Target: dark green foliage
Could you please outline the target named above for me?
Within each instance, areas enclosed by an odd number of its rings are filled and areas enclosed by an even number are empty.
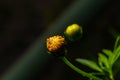
[[[107,49],[103,49],[102,52],[104,53],[98,53],[98,64],[95,62],[90,60],[78,58],[77,57],[76,61],[82,64],[87,66],[92,69],[97,71],[102,74],[103,74],[104,77],[106,77],[106,79],[114,80],[114,76],[117,75],[117,74],[119,70],[118,70],[120,68],[120,64],[119,66],[117,61],[120,61],[119,59],[120,55],[120,47],[119,43],[120,39],[120,36],[118,36],[115,43],[114,50],[112,51]],[[117,69],[117,70],[113,69],[113,67],[114,65],[115,63],[116,67],[114,67],[115,68]],[[93,74],[95,74],[94,72]]]

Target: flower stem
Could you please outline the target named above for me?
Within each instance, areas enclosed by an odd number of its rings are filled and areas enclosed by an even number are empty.
[[[66,64],[67,65],[71,68],[78,73],[91,79],[91,78],[95,80],[103,80],[91,74],[87,73],[84,71],[83,71],[77,67],[72,64],[66,57],[61,57],[61,58]]]
[[[112,71],[111,71],[109,76],[111,80],[114,80],[113,74]]]

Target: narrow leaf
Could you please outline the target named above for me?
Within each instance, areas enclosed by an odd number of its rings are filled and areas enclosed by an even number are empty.
[[[114,47],[114,50],[112,51],[116,51],[115,50],[118,46],[119,44],[120,46],[120,35],[118,36],[117,36]]]
[[[112,67],[112,63],[114,55],[112,51],[111,50],[103,49],[102,51],[108,56],[108,60],[110,67]]]
[[[88,66],[88,67],[97,71],[98,71],[102,72],[102,68],[101,70],[100,68],[95,62],[90,60],[77,58],[76,61],[84,65]]]
[[[102,51],[109,57],[111,57],[113,55],[112,51],[107,49],[103,49]]]
[[[108,59],[104,54],[99,53],[99,59],[98,57],[99,65],[102,67],[100,68],[107,69],[109,68],[109,64]]]
[[[114,50],[113,54],[114,54],[112,58],[111,59],[111,64],[115,64],[113,63],[119,58],[120,54],[120,46],[119,46]]]

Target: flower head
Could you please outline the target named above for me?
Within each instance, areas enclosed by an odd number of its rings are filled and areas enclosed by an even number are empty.
[[[69,40],[73,41],[78,39],[81,38],[82,34],[82,27],[77,24],[73,24],[69,26],[68,26],[65,31],[65,34]]]
[[[62,48],[63,50],[65,45],[65,40],[62,36],[56,35],[58,36],[54,36],[47,39],[46,43],[48,51],[52,54],[58,55],[61,54],[61,56],[64,51],[62,53],[58,53],[61,52]]]

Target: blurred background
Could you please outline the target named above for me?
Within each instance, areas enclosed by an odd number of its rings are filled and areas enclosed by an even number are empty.
[[[0,74],[1,76],[5,75],[6,71],[8,71],[11,67],[14,64],[22,57],[29,48],[38,38],[44,34],[51,24],[54,24],[57,19],[60,18],[61,14],[67,11],[71,5],[77,1],[79,0],[28,0],[0,0]],[[106,4],[97,12],[97,7],[96,10],[96,14],[86,18],[87,22],[82,24],[80,17],[77,22],[83,26],[84,35],[80,43],[75,43],[69,46],[69,50],[70,54],[67,54],[71,61],[72,60],[77,57],[89,58],[89,53],[91,53],[96,57],[97,57],[97,53],[101,51],[103,48],[112,49],[113,47],[116,35],[120,32],[120,0],[108,0]],[[51,58],[54,58],[47,63],[46,62],[45,66],[42,71],[38,71],[35,75],[32,76],[31,80],[80,80],[83,78],[75,72],[70,69],[63,63],[59,60],[53,57]],[[73,61],[76,65],[81,66],[81,68],[87,68],[78,64]],[[84,0],[80,0],[82,4],[82,2]],[[76,23],[76,20],[72,22]],[[91,70],[87,69],[85,70],[89,71]],[[88,53],[85,51],[88,50]],[[66,26],[69,25],[68,23]],[[71,47],[74,46],[75,48]],[[73,16],[76,17],[76,15]],[[86,53],[88,54],[83,54]]]
[[[73,0],[50,0],[52,1],[46,0],[17,0],[19,1],[13,0],[0,0],[0,54],[0,60],[1,64],[0,69],[0,74],[1,74],[15,62],[20,56],[24,54],[25,50],[39,37],[49,25],[57,19],[57,15],[58,17],[62,12],[66,8],[69,6],[72,1]]]

